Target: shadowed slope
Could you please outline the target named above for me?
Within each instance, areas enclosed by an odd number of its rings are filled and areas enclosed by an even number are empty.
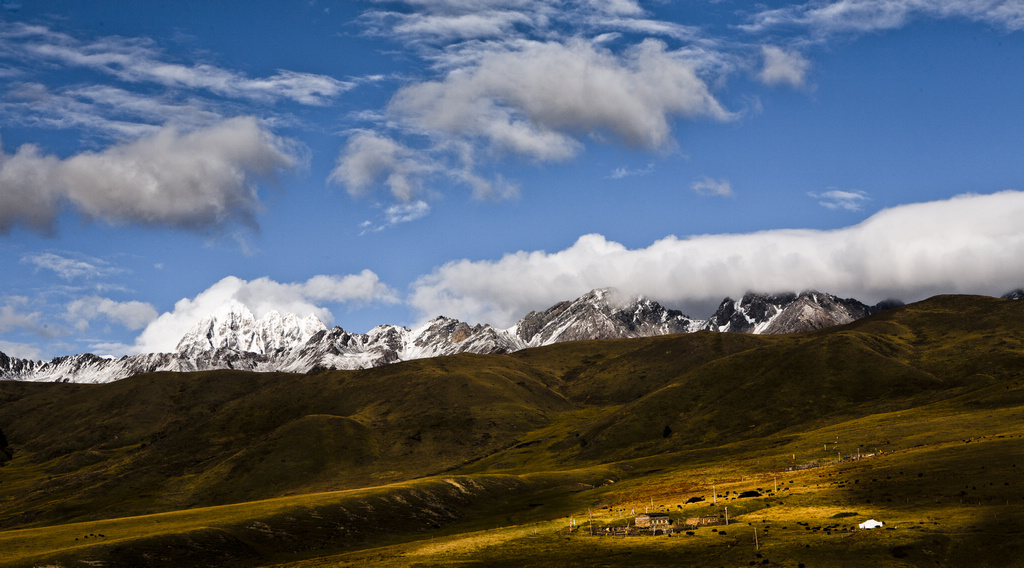
[[[105,385],[0,383],[0,426],[14,455],[0,471],[0,526],[27,527],[203,507],[323,491],[374,486],[428,476],[510,474],[511,491],[490,513],[493,522],[556,518],[588,491],[625,495],[649,473],[687,467],[720,467],[734,456],[758,456],[762,445],[776,448],[767,463],[781,468],[783,457],[817,447],[816,459],[836,458],[836,450],[820,443],[840,436],[892,449],[906,440],[949,440],[974,434],[946,429],[952,415],[961,423],[998,427],[1024,406],[1024,303],[976,297],[943,296],[827,330],[782,337],[705,332],[641,339],[568,343],[506,355],[463,355],[423,360],[359,372],[334,371],[308,375],[219,372],[145,375]],[[268,558],[235,530],[187,533],[214,547],[247,543],[233,559]],[[363,543],[368,546],[404,529],[384,524]],[[255,504],[243,514],[249,526],[268,515]],[[870,425],[877,417],[888,424],[880,434]],[[186,530],[232,526],[210,522]],[[389,499],[393,489],[381,487],[380,499]],[[173,551],[177,540],[159,549]],[[288,538],[303,539],[298,528]],[[424,528],[418,512],[413,525]],[[678,478],[664,480],[679,488]],[[401,494],[394,511],[402,511]]]

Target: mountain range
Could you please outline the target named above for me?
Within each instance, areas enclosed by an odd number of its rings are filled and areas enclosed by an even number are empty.
[[[692,565],[798,567],[1019,566],[1024,540],[1024,380],[1024,303],[979,296],[941,295],[822,330],[782,335],[704,331],[628,339],[567,341],[508,354],[455,354],[354,371],[259,373],[226,370],[149,373],[97,385],[0,381],[0,568],[95,566],[110,568],[222,567],[425,566],[673,566],[683,557]],[[276,328],[300,341],[304,320],[273,316],[250,320],[238,307],[225,307],[185,342],[215,351],[221,342],[267,350],[258,330]],[[668,538],[648,533],[631,538],[591,537],[603,529],[630,526],[649,508],[688,528]],[[555,323],[512,330],[533,338],[540,329],[558,330],[595,306],[570,302],[526,321]],[[774,313],[785,297],[730,300],[713,326],[740,325],[735,311]],[[433,331],[468,341],[475,328],[440,321]],[[816,313],[794,298],[775,318]],[[883,531],[862,531],[856,526],[871,518],[887,523]],[[309,320],[310,345],[330,334]],[[718,526],[695,526],[702,516]]]
[[[499,354],[568,341],[599,339],[632,338],[702,331],[777,334],[803,332],[847,323],[903,303],[891,299],[873,306],[819,292],[768,294],[748,293],[738,300],[725,298],[710,319],[695,319],[644,297],[627,297],[608,287],[591,291],[572,301],[563,301],[547,309],[529,313],[510,328],[503,329],[484,324],[471,325],[443,315],[415,328],[381,324],[364,334],[352,333],[339,327],[329,328],[313,315],[302,317],[270,311],[258,319],[243,304],[233,301],[196,324],[179,342],[174,353],[151,353],[109,358],[86,353],[41,361],[12,358],[0,352],[0,380],[94,383],[110,382],[138,374],[157,371],[183,372],[228,369],[264,372],[280,371],[301,373],[372,368],[396,362],[462,353]]]

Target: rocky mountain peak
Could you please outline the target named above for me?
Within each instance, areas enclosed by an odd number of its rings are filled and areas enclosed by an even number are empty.
[[[889,300],[871,308],[857,301],[811,291],[800,293],[763,294],[747,293],[739,300],[726,298],[709,321],[696,320],[646,297],[626,295],[610,287],[593,290],[574,300],[560,302],[543,311],[533,311],[508,329],[498,329],[485,324],[472,325],[442,315],[413,329],[392,325],[380,325],[363,334],[348,332],[339,327],[328,329],[314,314],[304,317],[270,311],[257,320],[249,309],[239,302],[230,302],[197,323],[182,338],[175,353],[144,354],[110,360],[87,354],[56,358],[48,362],[12,359],[0,352],[0,379],[50,381],[107,382],[146,372],[161,371],[193,371],[228,368],[253,371],[311,372],[330,369],[364,369],[402,361],[462,353],[507,353],[526,348],[576,340],[642,337],[707,330],[753,333],[792,333],[845,323],[901,303]]]
[[[1024,289],[1016,289],[1001,296],[1002,299],[1017,300],[1024,299]]]
[[[668,310],[656,302],[641,296],[631,298],[613,288],[604,288],[591,291],[573,301],[561,302],[542,312],[531,312],[509,330],[528,346],[544,345],[557,342],[585,339],[599,339],[623,337],[637,337],[694,331],[704,322],[692,319],[675,310]]]
[[[249,342],[243,336],[255,326],[255,319],[250,310],[242,303],[233,300],[218,308],[214,313],[201,319],[182,337],[176,348],[176,352],[191,355],[219,348],[226,348],[242,351]]]
[[[249,309],[242,303],[232,300],[219,308],[212,315],[202,319],[182,337],[176,348],[177,353],[187,356],[195,356],[201,353],[223,349],[241,352],[264,354],[301,345],[320,332],[328,329],[314,314],[302,319],[293,314],[282,314],[276,311],[269,311],[257,321]]]
[[[738,301],[726,298],[705,325],[704,329],[723,332],[734,332],[760,334],[775,334],[804,332],[852,322],[884,308],[882,303],[875,307],[870,307],[854,299],[843,299],[833,295],[812,290],[808,290],[798,294],[789,292],[772,294],[747,293]]]

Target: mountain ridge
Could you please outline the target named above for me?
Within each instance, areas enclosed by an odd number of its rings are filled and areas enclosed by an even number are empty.
[[[230,303],[196,323],[178,342],[176,351],[105,358],[88,353],[58,357],[48,361],[19,360],[0,353],[0,380],[51,382],[104,383],[143,373],[159,371],[185,372],[227,369],[260,372],[308,372],[367,369],[404,361],[463,353],[500,354],[569,341],[645,337],[705,330],[759,334],[797,333],[845,324],[903,303],[889,299],[874,306],[816,291],[771,294],[747,293],[739,301],[726,297],[708,320],[695,319],[643,296],[627,297],[612,288],[599,288],[574,300],[560,302],[545,310],[531,312],[507,329],[496,328],[486,324],[471,325],[442,315],[414,328],[382,324],[363,334],[349,332],[340,327],[328,328],[312,313],[304,318],[271,310],[258,319],[241,302]]]

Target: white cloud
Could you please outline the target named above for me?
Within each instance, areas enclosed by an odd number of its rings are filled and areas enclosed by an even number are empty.
[[[19,310],[19,307],[26,305],[28,301],[27,298],[19,296],[10,296],[5,299],[5,304],[0,307],[0,332],[5,332],[15,328],[35,329],[40,326],[38,322],[40,314],[38,312],[30,313],[25,313]]]
[[[630,145],[655,149],[669,144],[672,117],[707,117],[725,121],[732,117],[712,95],[690,61],[668,50],[661,41],[647,40],[619,55],[580,40],[561,42],[524,42],[516,49],[485,53],[474,66],[451,72],[444,79],[410,85],[398,91],[390,102],[389,113],[424,131],[484,141],[493,150],[510,152],[543,161],[563,160],[575,156],[583,147],[577,135],[608,132]]]
[[[127,82],[149,82],[180,89],[202,89],[227,97],[271,101],[286,99],[305,105],[324,105],[340,94],[354,87],[354,83],[337,80],[329,76],[280,70],[274,75],[262,78],[250,78],[241,73],[205,63],[189,65],[167,61],[165,56],[151,40],[139,38],[107,37],[88,42],[39,26],[20,24],[0,25],[0,49],[17,55],[23,59],[91,69],[105,73]]]
[[[1024,30],[1024,4],[1014,0],[839,0],[831,2],[816,1],[759,12],[752,19],[752,23],[740,27],[752,32],[759,32],[774,28],[797,26],[809,27],[815,34],[824,35],[841,32],[866,33],[878,30],[899,28],[915,17],[960,18],[983,22],[1012,31]]]
[[[383,134],[363,130],[353,135],[340,155],[331,179],[356,194],[383,183],[397,199],[408,202],[423,191],[425,180],[440,173],[471,187],[476,198],[518,196],[518,185],[501,179],[486,180],[475,171],[477,163],[513,154],[543,162],[568,160],[582,151],[586,138],[610,138],[638,148],[664,149],[674,144],[671,134],[674,119],[704,117],[722,121],[734,118],[714,97],[686,53],[670,51],[661,41],[647,40],[618,53],[578,39],[564,41],[520,41],[480,47],[440,79],[411,84],[397,91],[388,105],[387,117],[404,131],[427,135],[428,147],[416,150]]]
[[[0,351],[10,357],[15,358],[31,360],[40,360],[42,357],[42,351],[34,346],[26,344],[0,340]]]
[[[805,84],[807,71],[810,65],[809,61],[797,52],[784,50],[776,46],[766,45],[761,47],[765,65],[757,77],[764,83],[771,86],[783,84],[796,88],[800,88]]]
[[[410,201],[422,189],[422,178],[431,174],[436,168],[421,154],[388,137],[369,131],[358,131],[349,138],[346,148],[340,154],[335,169],[331,172],[330,180],[344,186],[351,195],[358,195],[364,193],[375,184],[381,182],[385,183],[394,197],[405,202]]]
[[[535,21],[528,15],[518,11],[490,11],[455,14],[437,14],[382,12],[371,12],[363,16],[363,22],[383,33],[386,28],[389,33],[411,42],[424,41],[449,41],[476,38],[490,38],[501,37],[513,31],[517,25],[535,25]]]
[[[65,330],[57,326],[52,326],[41,322],[42,316],[39,311],[26,311],[25,309],[30,303],[28,298],[21,296],[8,296],[3,298],[4,304],[0,306],[0,333],[8,332],[17,328],[41,337],[53,338],[64,334]]]
[[[56,217],[67,201],[82,215],[112,224],[129,223],[199,229],[219,228],[236,221],[254,225],[259,203],[255,185],[258,180],[272,179],[279,171],[293,167],[299,162],[288,142],[267,131],[253,117],[239,117],[189,132],[182,132],[172,126],[164,127],[153,135],[113,146],[101,152],[86,152],[64,159],[42,155],[33,145],[22,145],[13,156],[0,152],[0,235],[18,225],[44,232],[53,230]]]
[[[591,26],[596,29],[610,29],[629,33],[644,34],[650,36],[659,36],[684,41],[710,44],[715,42],[701,38],[699,28],[668,21],[600,14],[587,19]]]
[[[702,195],[709,196],[731,196],[733,192],[730,182],[725,178],[716,180],[706,176],[696,181],[690,186],[693,190]]]
[[[721,52],[718,41],[703,37],[700,28],[652,18],[636,0],[586,0],[570,3],[535,0],[398,0],[378,4],[404,4],[403,10],[365,10],[358,21],[367,32],[405,41],[439,76],[405,85],[394,94],[377,124],[381,125],[372,139],[363,132],[345,147],[331,179],[358,193],[381,183],[403,202],[422,194],[430,177],[443,177],[471,188],[475,198],[508,198],[520,195],[517,183],[478,170],[509,157],[544,162],[568,161],[582,153],[589,142],[622,144],[662,152],[675,146],[672,132],[678,119],[732,120],[736,116],[722,106],[707,84],[732,70],[738,60]],[[671,49],[658,38],[669,38],[683,47]]]
[[[415,202],[409,203],[398,204],[388,207],[385,211],[385,219],[381,224],[376,224],[368,220],[361,224],[363,230],[360,235],[374,232],[378,232],[396,225],[417,220],[429,215],[431,208],[426,202],[420,200]]]
[[[178,102],[167,96],[157,97],[139,94],[110,86],[96,85],[51,89],[39,83],[23,83],[14,86],[0,102],[0,111],[6,123],[35,127],[67,129],[81,127],[119,139],[132,139],[157,132],[161,124],[172,123],[180,127],[197,128],[221,121],[224,117],[212,108],[216,106],[193,97],[186,102]]]
[[[395,205],[387,208],[386,212],[387,223],[390,225],[414,221],[424,217],[430,213],[430,207],[425,201],[418,201],[416,202],[407,204]]]
[[[158,315],[156,310],[151,304],[138,301],[119,302],[106,298],[91,296],[77,299],[69,303],[64,317],[79,330],[87,329],[92,321],[101,317],[114,321],[131,330],[141,329],[154,320]]]
[[[619,167],[613,170],[608,177],[611,179],[622,179],[627,177],[648,175],[654,171],[654,163],[650,163],[642,168],[632,169],[625,167]]]
[[[108,263],[101,259],[89,257],[83,257],[79,259],[70,258],[50,252],[38,253],[24,255],[21,259],[22,263],[32,264],[38,268],[51,270],[64,280],[72,280],[78,278],[95,278],[118,273],[120,269],[110,267]]]
[[[455,2],[441,1],[405,1],[413,9],[404,11],[366,11],[358,20],[372,34],[392,36],[413,45],[482,40],[502,41],[532,36],[583,36],[615,30],[692,41],[700,38],[699,28],[669,21],[652,19],[639,3],[632,0],[592,0],[570,4],[539,0]]]
[[[638,2],[634,0],[589,0],[589,3],[598,11],[612,15],[625,16],[639,16],[644,14],[644,10],[640,6]]]
[[[858,190],[854,191],[849,191],[834,189],[830,189],[821,193],[809,193],[810,196],[819,200],[819,204],[829,209],[842,209],[850,211],[857,211],[861,210],[864,201],[871,199],[866,192]]]
[[[56,173],[61,163],[56,157],[42,155],[35,146],[27,144],[21,146],[14,155],[8,155],[0,149],[0,235],[7,234],[16,224],[44,233],[51,233],[60,202]]]
[[[398,299],[394,291],[380,281],[373,271],[365,270],[360,273],[345,276],[319,275],[299,283],[280,283],[265,277],[247,281],[233,276],[226,277],[194,297],[179,300],[172,311],[161,314],[144,329],[137,338],[132,351],[141,353],[173,351],[181,337],[199,321],[231,301],[241,302],[258,318],[272,310],[284,313],[293,313],[301,317],[312,314],[331,326],[334,316],[324,303],[396,303]]]
[[[599,235],[584,235],[572,246],[559,252],[518,252],[494,261],[452,261],[415,281],[409,302],[424,317],[442,314],[471,321],[507,326],[531,310],[540,309],[598,287],[614,286],[628,294],[645,294],[671,306],[705,305],[749,291],[796,291],[812,288],[870,302],[896,296],[910,302],[937,293],[963,292],[999,295],[1024,283],[1024,224],[1024,192],[1007,191],[989,195],[966,195],[947,200],[899,206],[880,211],[858,225],[836,230],[776,230],[745,234],[705,235],[682,238],[669,236],[643,249],[628,249]]]

